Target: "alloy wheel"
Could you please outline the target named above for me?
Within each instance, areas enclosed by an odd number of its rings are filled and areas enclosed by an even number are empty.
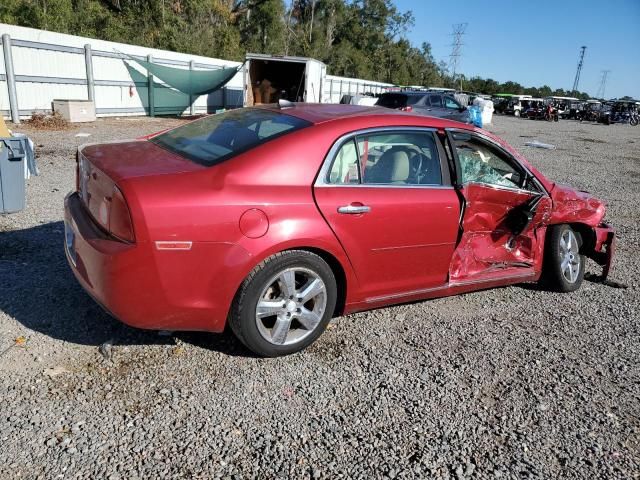
[[[579,252],[577,240],[574,232],[570,230],[566,230],[562,235],[560,239],[560,247],[561,269],[562,274],[569,283],[575,283],[579,276],[581,265],[581,260]]]
[[[326,285],[318,274],[307,268],[296,267],[286,269],[273,276],[266,284],[257,302],[255,316],[258,330],[264,339],[275,345],[290,345],[301,341],[313,332],[321,322],[325,313],[327,301]]]

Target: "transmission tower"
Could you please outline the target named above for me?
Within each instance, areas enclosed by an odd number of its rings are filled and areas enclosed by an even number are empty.
[[[468,23],[461,23],[459,24],[454,24],[452,36],[453,36],[453,41],[451,45],[452,49],[449,59],[449,67],[452,74],[452,78],[455,83],[455,76],[456,78],[457,69],[461,55],[462,45],[463,47],[462,38],[465,33]],[[460,88],[462,91],[462,79],[460,79]]]
[[[580,77],[581,72],[583,65],[584,55],[585,57],[586,46],[582,46],[580,51],[579,60],[575,77],[572,90],[573,93],[577,93]]]
[[[599,86],[595,97],[599,99],[604,99],[606,85],[608,74],[612,71],[608,70],[602,70],[601,73],[601,78]]]

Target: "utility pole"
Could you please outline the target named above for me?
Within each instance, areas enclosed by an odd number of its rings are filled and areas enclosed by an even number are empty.
[[[602,70],[601,73],[601,78],[599,86],[595,97],[599,99],[604,99],[606,85],[608,74],[612,71],[608,70]]]
[[[586,46],[582,46],[580,51],[579,60],[575,77],[572,90],[572,93],[576,94],[578,92],[578,88],[580,77],[581,72],[583,65],[584,55],[585,57]]]
[[[455,79],[460,58],[462,55],[461,51],[463,43],[462,44],[462,39],[466,31],[468,23],[462,23],[460,24],[454,24],[452,36],[453,36],[453,42],[451,45],[452,48],[450,56],[449,67],[452,74],[452,78],[455,84]],[[462,90],[462,78],[460,78],[460,90]]]

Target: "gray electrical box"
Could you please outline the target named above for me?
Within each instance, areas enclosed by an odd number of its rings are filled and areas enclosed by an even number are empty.
[[[25,180],[29,171],[37,174],[33,152],[26,137],[10,137],[8,138],[0,138],[0,214],[19,212],[24,209],[26,201]]]

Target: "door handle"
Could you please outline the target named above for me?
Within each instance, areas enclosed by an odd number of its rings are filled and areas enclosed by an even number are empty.
[[[371,208],[365,205],[358,205],[350,204],[352,205],[342,206],[337,209],[338,213],[347,214],[361,214],[370,212]]]

